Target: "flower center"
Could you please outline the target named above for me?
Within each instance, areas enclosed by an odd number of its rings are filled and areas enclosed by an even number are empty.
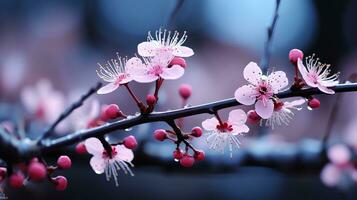
[[[219,124],[215,127],[221,132],[229,132],[233,131],[232,125],[231,125],[226,122],[222,124],[223,125]]]
[[[117,155],[116,147],[112,146],[112,148],[111,157],[109,154],[106,150],[103,150],[102,157],[105,159],[107,159],[115,157],[115,155]]]
[[[115,81],[115,84],[119,85],[121,81],[127,77],[128,77],[128,75],[124,73],[121,73],[121,75],[120,73]]]
[[[278,100],[279,101],[274,102],[274,111],[278,111],[282,109],[284,104],[283,102]]]
[[[159,65],[155,65],[157,66],[153,66],[148,72],[148,74],[154,75],[157,76],[163,73],[163,70],[161,66]]]

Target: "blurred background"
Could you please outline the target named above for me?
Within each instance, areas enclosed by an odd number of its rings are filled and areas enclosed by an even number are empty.
[[[57,92],[51,104],[54,116],[99,80],[96,74],[97,65],[115,57],[116,51],[122,56],[133,56],[137,51],[137,44],[146,40],[148,30],[153,32],[161,27],[166,28],[177,0],[90,0],[86,1],[72,0],[0,0],[0,121],[16,121],[32,114],[26,103],[24,91],[44,80]],[[207,150],[207,163],[197,163],[193,170],[179,168],[171,158],[174,144],[155,142],[152,138],[152,130],[166,126],[160,123],[136,127],[113,136],[121,137],[128,134],[135,134],[140,142],[145,144],[136,155],[134,172],[136,177],[120,176],[118,189],[113,182],[106,182],[104,175],[96,175],[89,166],[89,156],[73,156],[74,167],[64,173],[69,179],[69,188],[63,192],[56,192],[49,183],[31,184],[25,189],[15,190],[5,186],[5,193],[9,199],[105,199],[219,199],[345,199],[355,199],[357,195],[353,184],[339,188],[328,188],[320,182],[319,173],[288,173],[265,168],[232,166],[238,158],[230,159],[228,154],[223,155]],[[232,97],[235,90],[245,82],[242,75],[243,68],[250,61],[259,62],[267,35],[266,30],[272,19],[276,0],[185,0],[174,21],[173,28],[180,32],[187,31],[188,38],[184,45],[190,47],[196,52],[194,56],[187,59],[188,67],[184,76],[178,80],[165,82],[160,94],[159,110],[180,108],[181,102],[178,93],[179,84],[188,83],[194,89],[188,104],[195,105]],[[271,69],[286,71],[293,80],[293,67],[288,60],[288,53],[293,48],[300,48],[306,56],[315,53],[322,61],[332,65],[332,70],[341,72],[340,80],[345,81],[354,72],[357,61],[357,0],[282,0],[277,25],[272,44]],[[336,100],[336,96],[319,96],[322,105],[320,109],[313,111],[305,109],[297,113],[290,125],[276,128],[264,140],[276,140],[285,143],[297,143],[308,140],[315,141],[321,140],[325,132],[332,107]],[[356,135],[354,126],[357,122],[355,118],[357,94],[349,93],[338,99],[341,106],[333,125],[331,142],[337,142]],[[114,93],[93,97],[102,104],[117,103],[125,113],[135,113],[137,108],[124,89]],[[141,99],[154,90],[154,84],[142,84],[133,83],[132,88]],[[263,139],[257,137],[257,128],[251,127],[252,131],[243,140],[243,149]],[[138,160],[143,152],[156,158],[167,159],[165,167],[159,163],[149,164]],[[200,124],[208,115],[193,116],[184,122],[187,130]],[[45,127],[40,123],[32,127],[29,133],[33,137]],[[196,147],[205,149],[204,139],[196,141]],[[64,152],[71,154],[73,147],[53,154],[58,155]],[[69,128],[62,128],[61,135],[70,132]],[[223,110],[222,115],[225,119],[229,110]],[[50,155],[48,159],[56,159]]]

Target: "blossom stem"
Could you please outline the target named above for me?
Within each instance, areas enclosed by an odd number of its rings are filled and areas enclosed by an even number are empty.
[[[124,85],[128,91],[130,95],[136,103],[142,113],[145,113],[146,109],[145,105],[139,100],[130,88],[128,84],[124,84]]]
[[[219,115],[217,110],[216,109],[213,113],[216,118],[219,122],[220,126],[223,126],[223,121],[222,121],[220,116]]]

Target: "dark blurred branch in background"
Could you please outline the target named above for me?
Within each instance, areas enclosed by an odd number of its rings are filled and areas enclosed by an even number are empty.
[[[173,29],[174,28],[176,19],[179,12],[183,5],[185,0],[177,0],[176,4],[172,13],[171,14],[167,24],[167,28],[169,29]]]

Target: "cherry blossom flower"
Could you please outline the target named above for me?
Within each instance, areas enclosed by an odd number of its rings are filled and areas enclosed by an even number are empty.
[[[165,51],[168,51],[174,58],[174,56],[183,57],[189,57],[193,55],[194,53],[192,49],[183,45],[187,38],[186,32],[184,32],[180,39],[179,34],[176,30],[171,36],[171,31],[168,31],[159,29],[159,30],[155,32],[155,38],[152,36],[150,32],[148,34],[147,41],[143,42],[138,45],[138,54],[144,57],[152,57],[159,53],[161,53]]]
[[[290,102],[286,101],[284,102],[280,101],[274,104],[274,111],[270,118],[266,119],[265,126],[269,126],[273,129],[274,129],[276,125],[280,126],[284,124],[288,125],[291,119],[293,118],[294,114],[293,110],[301,110],[300,106],[306,102],[306,100],[301,98],[302,99],[295,100]],[[260,121],[261,125],[263,124],[263,120]]]
[[[215,117],[206,120],[202,122],[202,127],[207,131],[208,131],[206,140],[209,145],[209,148],[224,153],[224,150],[228,145],[230,153],[231,158],[232,156],[233,147],[239,148],[241,143],[236,136],[240,135],[249,131],[249,127],[245,125],[247,118],[246,113],[240,109],[230,111],[228,121],[221,124]]]
[[[107,61],[107,62],[104,66],[98,63],[99,67],[101,67],[97,71],[98,76],[105,81],[109,83],[101,88],[96,92],[99,94],[107,94],[112,92],[116,90],[120,85],[128,83],[133,80],[132,73],[134,72],[137,61],[138,63],[138,58],[134,57],[128,60],[126,59],[128,58],[121,58],[117,53],[117,59],[112,59],[111,61]]]
[[[184,73],[184,68],[179,65],[173,65],[169,68],[169,64],[173,57],[169,52],[166,51],[161,53],[157,54],[153,57],[148,59],[144,58],[144,62],[137,58],[135,64],[133,75],[134,80],[141,83],[147,83],[155,81],[160,78],[167,80],[172,80],[180,78]]]
[[[327,155],[330,161],[323,169],[320,175],[320,177],[323,183],[327,186],[332,187],[341,185],[344,180],[348,180],[357,181],[357,172],[356,168],[353,163],[352,158],[352,156],[350,150],[345,145],[341,144],[336,144],[338,145],[334,145],[328,149]]]
[[[89,124],[99,116],[100,114],[101,107],[99,102],[97,99],[93,99],[79,108],[73,111],[73,112],[70,116],[70,121],[72,126],[74,130],[78,130],[88,128]]]
[[[255,109],[258,115],[265,119],[270,118],[273,113],[274,109],[274,103],[273,99],[275,94],[276,94],[281,90],[288,85],[288,80],[285,73],[282,71],[276,71],[267,76],[263,75],[261,70],[259,66],[254,62],[250,62],[245,68],[243,73],[244,77],[250,84],[242,86],[235,91],[235,97],[238,102],[245,105],[251,105],[255,103]]]
[[[134,157],[132,150],[128,149],[124,145],[120,145],[112,146],[112,155],[109,155],[98,138],[90,138],[85,141],[85,145],[87,152],[93,155],[90,161],[90,164],[95,173],[100,174],[105,173],[107,181],[113,178],[115,182],[116,186],[118,186],[118,170],[123,170],[125,174],[129,173],[132,177],[134,175],[129,167],[129,166],[133,167],[132,161]]]
[[[335,92],[331,89],[327,87],[332,87],[338,84],[339,83],[338,79],[339,75],[339,73],[334,74],[330,76],[330,68],[329,70],[330,65],[319,62],[319,58],[314,59],[314,55],[313,55],[306,58],[306,68],[301,59],[298,59],[298,68],[304,80],[308,86],[315,88],[317,88],[323,92],[329,94],[334,94]]]
[[[52,86],[51,82],[45,79],[41,79],[35,86],[28,86],[24,88],[21,92],[21,99],[23,104],[28,111],[33,114],[39,119],[47,123],[51,123],[55,121],[55,120],[65,108],[66,101],[64,95],[58,91],[54,90]],[[63,127],[63,124],[60,124],[59,128]]]

